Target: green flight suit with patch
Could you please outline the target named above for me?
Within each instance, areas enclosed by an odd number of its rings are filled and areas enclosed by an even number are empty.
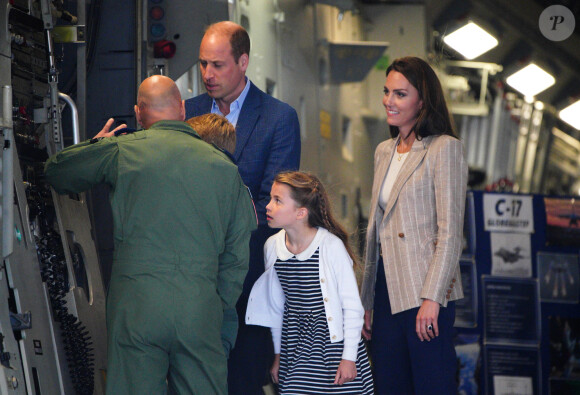
[[[126,135],[84,142],[68,148],[49,159],[45,167],[47,181],[60,193],[82,192],[103,181],[111,187],[110,201],[113,210],[115,247],[113,268],[107,302],[108,352],[107,381],[107,394],[215,394],[227,394],[227,363],[221,337],[222,325],[234,340],[237,327],[224,320],[224,311],[234,310],[248,267],[250,234],[256,227],[256,217],[248,190],[243,183],[236,167],[221,151],[204,142],[186,123],[175,121],[160,121],[150,128]]]

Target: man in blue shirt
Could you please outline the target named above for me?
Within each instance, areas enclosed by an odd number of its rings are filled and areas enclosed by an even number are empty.
[[[224,115],[236,128],[237,141],[234,156],[244,183],[249,187],[255,201],[259,222],[258,229],[252,233],[250,244],[250,267],[244,283],[242,294],[236,307],[239,320],[238,336],[228,362],[228,381],[230,394],[260,394],[273,358],[273,348],[270,334],[267,328],[245,325],[244,319],[248,296],[253,284],[264,270],[263,246],[267,238],[276,232],[267,226],[265,211],[274,177],[282,170],[298,170],[300,159],[300,134],[298,118],[295,110],[288,105],[262,92],[245,75],[249,63],[250,41],[248,34],[244,28],[232,22],[224,21],[209,26],[201,42],[199,53],[200,70],[207,93],[185,101],[186,117],[188,118],[210,112]]]

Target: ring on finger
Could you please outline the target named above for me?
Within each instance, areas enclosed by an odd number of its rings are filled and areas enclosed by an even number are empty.
[[[427,325],[427,329],[428,331],[432,331],[433,327],[432,324],[428,324],[430,325]]]

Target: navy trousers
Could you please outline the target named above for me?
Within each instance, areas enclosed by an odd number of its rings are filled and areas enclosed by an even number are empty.
[[[418,308],[408,310],[392,315],[386,283],[382,257],[378,263],[375,291],[372,337],[370,346],[373,368],[373,376],[377,395],[419,395],[432,394],[436,395],[457,394],[457,362],[455,350],[453,343],[453,326],[455,318],[455,302],[449,302],[447,308],[441,307],[438,318],[439,336],[429,341],[420,341],[416,333],[416,319]]]

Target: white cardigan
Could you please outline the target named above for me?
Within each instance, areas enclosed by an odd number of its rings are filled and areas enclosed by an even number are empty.
[[[324,228],[318,228],[317,234],[307,249],[296,255],[297,259],[303,261],[309,259],[319,246],[319,268],[320,282],[330,336],[330,342],[335,343],[344,339],[344,346],[342,359],[356,361],[362,326],[364,313],[351,260],[342,241]],[[259,325],[271,328],[275,351],[280,354],[282,325],[285,297],[274,267],[277,258],[287,260],[295,256],[286,248],[285,241],[286,231],[282,230],[267,240],[264,247],[265,259],[265,272],[255,283],[250,294],[245,318],[246,324]]]

